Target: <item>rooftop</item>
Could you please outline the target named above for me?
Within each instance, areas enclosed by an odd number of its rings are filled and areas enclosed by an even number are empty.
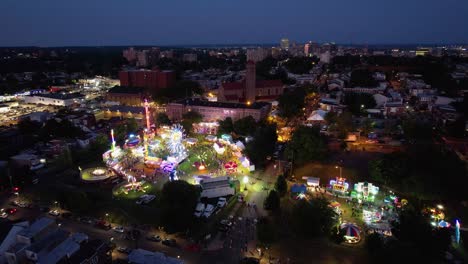
[[[30,227],[18,233],[20,234],[17,234],[23,236],[28,237],[32,237],[34,236],[41,231],[46,228],[50,225],[55,223],[55,220],[47,217],[43,217],[33,222]]]
[[[69,258],[65,260],[59,261],[58,263],[74,264],[78,264],[85,263],[85,260],[87,260],[93,257],[94,255],[102,250],[106,250],[106,251],[110,249],[108,245],[109,244],[107,244],[100,240],[92,240],[85,243],[84,243],[80,245],[80,249],[76,252]]]
[[[83,94],[79,93],[50,93],[48,94],[42,94],[34,95],[30,95],[30,97],[42,97],[56,99],[66,100],[70,99],[83,98],[84,96]]]
[[[125,113],[132,112],[130,113],[138,114],[142,114],[145,112],[144,107],[127,106],[115,105],[107,108],[108,110],[113,112],[118,111]]]
[[[181,264],[185,263],[181,260],[165,256],[163,253],[157,252],[153,252],[141,249],[135,249],[130,253],[128,257],[129,263],[142,264],[147,264],[145,263],[152,264],[156,263],[159,264]]]
[[[119,86],[115,86],[109,90],[108,93],[119,93],[136,94],[141,94],[144,92],[144,88],[135,87]]]
[[[223,108],[244,109],[260,109],[264,107],[269,105],[269,103],[263,102],[255,102],[249,105],[244,103],[238,103],[218,102],[204,101],[200,99],[186,99],[178,101],[174,103],[181,104],[188,106],[195,106],[214,107]]]

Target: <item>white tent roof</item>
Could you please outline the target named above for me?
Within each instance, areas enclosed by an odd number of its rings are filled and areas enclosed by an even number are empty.
[[[309,121],[324,121],[325,116],[327,113],[328,112],[320,109],[312,112],[311,115],[306,119]]]

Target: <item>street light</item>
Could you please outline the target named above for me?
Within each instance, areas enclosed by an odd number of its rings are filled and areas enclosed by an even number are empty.
[[[244,190],[247,190],[247,184],[249,181],[249,180],[248,176],[244,176],[243,179],[244,186]]]
[[[340,166],[335,166],[335,168],[340,170],[340,178],[342,178],[342,167]]]

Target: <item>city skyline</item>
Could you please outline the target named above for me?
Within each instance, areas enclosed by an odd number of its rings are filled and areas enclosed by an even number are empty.
[[[464,14],[468,13],[468,2],[460,3],[454,0],[446,2],[441,7],[436,0],[409,3],[400,0],[389,3],[378,3],[366,0],[358,4],[337,0],[325,3],[314,1],[301,1],[291,4],[280,1],[259,1],[252,3],[245,1],[222,3],[212,3],[208,1],[199,1],[195,3],[176,1],[169,3],[157,3],[150,1],[141,1],[137,3],[130,3],[103,1],[96,3],[92,1],[83,1],[72,3],[48,0],[37,3],[22,4],[15,1],[5,1],[0,4],[1,10],[9,10],[0,20],[5,27],[0,46],[116,46],[139,45],[196,45],[211,44],[228,45],[233,44],[278,43],[281,38],[288,38],[292,41],[303,42],[309,41],[357,44],[459,44],[468,42],[468,37],[464,32],[464,25],[468,24],[468,19]]]

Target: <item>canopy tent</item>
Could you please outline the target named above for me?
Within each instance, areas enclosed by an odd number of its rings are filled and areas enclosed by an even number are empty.
[[[291,193],[306,193],[307,189],[307,188],[304,184],[298,185],[299,184],[294,184],[291,188]]]
[[[312,112],[311,114],[307,119],[307,121],[324,121],[325,119],[325,117],[328,112],[324,110],[319,109]]]
[[[361,231],[360,231],[359,227],[352,223],[343,223],[340,228],[343,232],[344,230],[344,238],[346,243],[358,243],[360,240],[361,239],[360,234]]]

